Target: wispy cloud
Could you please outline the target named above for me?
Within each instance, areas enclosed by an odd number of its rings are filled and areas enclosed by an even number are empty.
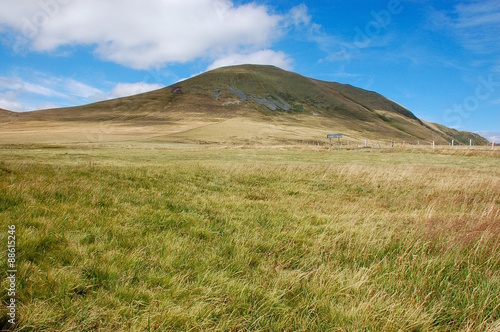
[[[25,81],[19,78],[5,77],[0,77],[0,91],[15,91],[19,93],[27,93],[34,94],[47,97],[61,97],[65,95],[48,86],[54,86],[54,84],[46,84],[48,83],[45,79],[38,83],[30,82]]]
[[[59,106],[65,106],[82,103],[96,101],[96,96],[103,94],[102,90],[70,78],[55,77],[38,72],[34,72],[24,77],[17,76],[9,77],[0,77],[0,107],[15,111],[25,111],[44,108],[46,105]]]
[[[18,76],[12,77],[0,77],[0,108],[21,112],[42,109],[83,104],[110,99],[128,96],[162,88],[163,86],[159,84],[150,84],[145,82],[129,83],[122,83],[110,84],[111,88],[104,89],[98,88],[72,78],[56,77],[40,72],[34,72],[30,74],[23,73],[22,77]]]
[[[500,36],[498,28],[498,24],[500,21],[500,2],[493,0],[486,0],[484,1],[477,1],[465,2],[457,4],[452,11],[447,12],[443,11],[434,11],[431,16],[431,19],[435,28],[444,29],[448,29],[464,47],[479,54],[492,54],[500,52]]]

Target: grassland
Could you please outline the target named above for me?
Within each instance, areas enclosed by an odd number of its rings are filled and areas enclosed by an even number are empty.
[[[382,151],[334,151],[305,149],[233,148],[151,145],[83,147],[4,146],[0,151],[0,245],[6,249],[8,225],[17,225],[17,266],[18,324],[11,327],[3,310],[0,321],[5,328],[17,330],[80,331],[175,331],[358,331],[498,331],[500,327],[500,160],[498,152]],[[2,277],[0,295],[4,305],[8,299],[6,280]],[[0,249],[0,269],[6,272],[6,250]]]

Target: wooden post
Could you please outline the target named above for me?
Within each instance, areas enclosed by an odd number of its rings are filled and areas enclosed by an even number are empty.
[[[365,148],[369,147],[368,146],[368,141],[369,140],[365,139]]]
[[[451,141],[451,146],[454,147],[454,140]]]
[[[433,141],[432,144],[432,148],[435,149],[435,141]]]
[[[470,145],[468,146],[472,147],[472,139],[470,139]]]

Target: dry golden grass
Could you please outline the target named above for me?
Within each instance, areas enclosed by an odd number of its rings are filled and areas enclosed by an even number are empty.
[[[15,223],[18,230],[18,325],[9,327],[2,315],[2,325],[15,330],[190,331],[250,330],[255,331],[284,330],[324,331],[328,330],[497,331],[500,321],[500,159],[484,151],[477,155],[449,154],[418,150],[353,150],[331,151],[303,146],[293,148],[231,148],[216,146],[137,144],[124,146],[11,147],[0,149],[0,228]],[[6,302],[5,280],[1,280],[1,299]],[[0,232],[0,243],[6,243],[6,232]],[[0,257],[0,267],[5,270],[5,256]]]

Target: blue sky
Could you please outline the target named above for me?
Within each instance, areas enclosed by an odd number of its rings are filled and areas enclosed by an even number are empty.
[[[420,118],[459,129],[477,132],[490,139],[500,140],[500,3],[496,0],[472,1],[444,1],[408,0],[358,1],[336,0],[327,1],[241,0],[121,0],[0,0],[0,108],[19,111],[78,105],[134,94],[166,86],[217,67],[245,63],[272,64],[313,78],[350,84],[378,92],[408,108]]]

